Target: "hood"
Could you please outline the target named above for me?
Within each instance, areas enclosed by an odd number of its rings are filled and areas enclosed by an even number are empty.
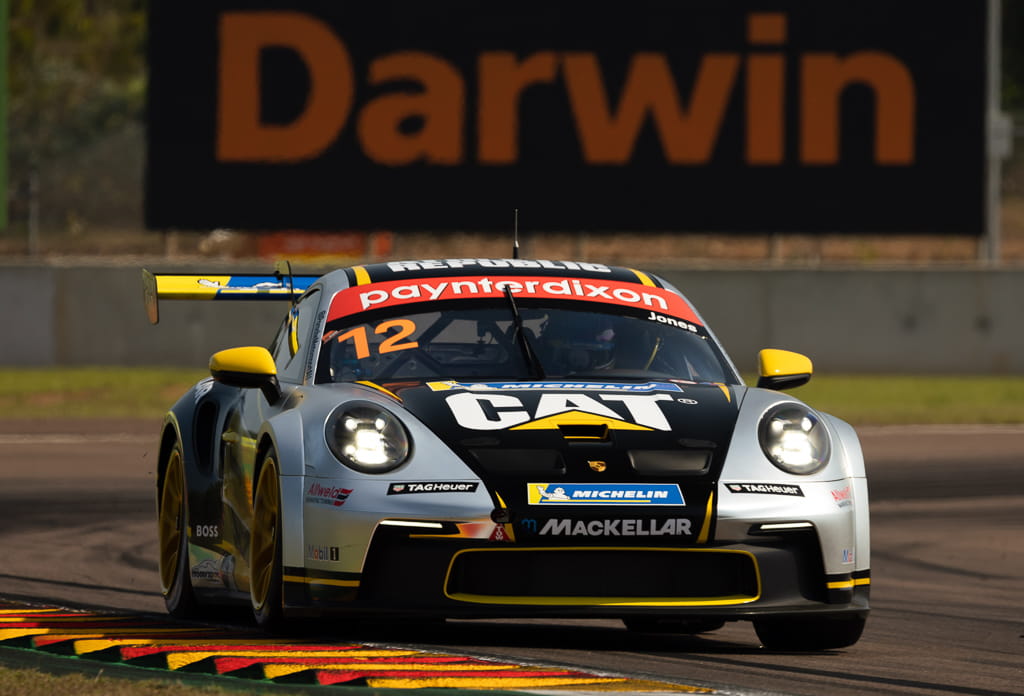
[[[534,518],[541,508],[550,508],[555,515],[573,509],[573,516],[627,517],[664,515],[676,520],[683,507],[696,525],[702,520],[722,467],[738,414],[738,389],[726,385],[665,382],[595,382],[579,382],[490,383],[430,382],[400,391],[404,407],[425,423],[480,476],[494,495],[496,506],[507,508],[513,519]]]

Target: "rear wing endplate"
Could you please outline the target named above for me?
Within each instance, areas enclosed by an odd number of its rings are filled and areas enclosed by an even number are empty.
[[[153,273],[143,268],[144,303],[151,324],[157,324],[159,320],[159,310],[158,303],[160,299],[191,300],[275,300],[296,301],[320,275],[291,275],[286,265],[273,274],[265,275],[199,274]]]

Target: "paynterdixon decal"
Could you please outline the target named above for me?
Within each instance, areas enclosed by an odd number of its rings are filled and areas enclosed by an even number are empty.
[[[680,296],[670,291],[655,287],[608,279],[572,278],[560,278],[547,276],[467,276],[458,278],[446,277],[387,281],[352,287],[338,293],[332,302],[328,318],[329,321],[371,309],[387,308],[423,302],[476,299],[503,299],[507,288],[516,297],[562,301],[570,299],[658,312],[697,325],[701,325],[693,308]]]
[[[528,504],[533,505],[654,505],[684,506],[685,502],[678,484],[594,484],[540,483],[532,482],[527,484]]]
[[[520,521],[519,527],[523,530],[540,536],[601,537],[676,536],[692,537],[691,520],[685,518],[611,519],[585,520],[561,518],[552,518],[542,521],[531,518],[527,518]]]
[[[606,425],[609,429],[648,430],[670,431],[671,426],[657,403],[663,401],[673,401],[669,394],[610,393],[597,395],[600,401],[586,394],[564,393],[545,393],[540,395],[535,412],[531,414],[520,399],[510,394],[460,392],[446,397],[445,401],[459,425],[470,430],[533,429],[557,429],[560,425],[575,424]],[[602,402],[622,404],[628,413],[628,420]]]

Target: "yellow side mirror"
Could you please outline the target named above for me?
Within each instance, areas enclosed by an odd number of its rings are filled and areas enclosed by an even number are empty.
[[[759,377],[757,387],[779,390],[794,388],[807,383],[813,374],[813,365],[809,358],[801,354],[789,351],[777,349],[762,349],[758,355]]]
[[[216,380],[226,385],[242,388],[260,388],[272,406],[282,397],[276,374],[276,365],[269,351],[262,347],[251,346],[228,349],[217,352],[211,357],[209,365],[211,375]]]

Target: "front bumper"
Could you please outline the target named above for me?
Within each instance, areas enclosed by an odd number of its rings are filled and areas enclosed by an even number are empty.
[[[292,615],[356,614],[444,616],[454,618],[551,617],[621,618],[640,615],[717,617],[730,620],[772,615],[815,614],[867,614],[870,572],[826,575],[815,528],[775,535],[762,534],[727,543],[696,545],[520,544],[511,542],[415,535],[398,528],[377,527],[361,574],[333,575],[327,572],[285,569],[285,610]]]

